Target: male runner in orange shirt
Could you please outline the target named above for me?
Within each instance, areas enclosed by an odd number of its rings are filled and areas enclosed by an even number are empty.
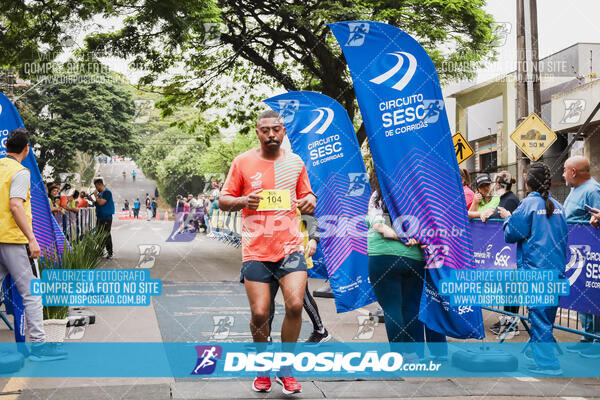
[[[286,132],[280,115],[273,111],[265,111],[258,117],[256,132],[260,142],[260,147],[249,150],[234,159],[219,199],[219,208],[224,211],[242,210],[242,243],[243,257],[241,280],[245,286],[251,309],[250,328],[255,342],[266,343],[270,334],[269,329],[270,283],[278,279],[284,298],[286,312],[281,331],[282,343],[295,343],[299,335],[302,319],[303,298],[307,279],[307,269],[302,247],[303,236],[299,228],[296,211],[307,214],[313,213],[316,205],[316,198],[311,189],[306,169],[300,157],[280,147]],[[283,386],[283,392],[288,394],[301,392],[301,387],[291,375],[291,369],[276,378]],[[252,384],[255,391],[268,392],[272,388],[269,375],[257,377]],[[263,190],[271,191],[267,197],[259,195]]]

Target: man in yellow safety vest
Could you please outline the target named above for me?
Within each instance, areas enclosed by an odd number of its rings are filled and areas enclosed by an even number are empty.
[[[6,157],[0,160],[0,284],[9,273],[16,284],[18,292],[23,297],[24,314],[32,344],[30,357],[30,361],[52,361],[66,358],[68,354],[58,349],[54,343],[45,343],[45,334],[43,324],[43,310],[41,297],[32,295],[30,290],[31,280],[36,278],[37,272],[33,259],[39,258],[42,253],[33,232],[30,187],[30,171],[21,164],[30,151],[29,140],[29,134],[24,128],[19,128],[9,133],[6,142]]]

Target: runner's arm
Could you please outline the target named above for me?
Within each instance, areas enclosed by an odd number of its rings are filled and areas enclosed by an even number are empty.
[[[532,213],[527,210],[525,205],[523,203],[507,218],[503,224],[504,234],[506,243],[515,243],[524,240],[530,236],[532,220]]]
[[[309,240],[314,240],[318,244],[320,240],[319,232],[318,227],[318,222],[314,215],[310,214],[302,214],[301,218],[305,224],[308,235]]]
[[[241,197],[236,197],[228,195],[223,195],[218,198],[219,209],[223,211],[230,211],[232,212],[241,210],[247,206],[247,200],[245,196]]]

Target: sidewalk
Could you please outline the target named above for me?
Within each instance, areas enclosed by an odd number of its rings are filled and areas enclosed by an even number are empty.
[[[102,385],[100,389],[73,387],[54,389],[23,390],[18,400],[48,400],[52,399],[71,400],[93,400],[122,398],[136,400],[172,399],[177,400],[214,399],[271,399],[284,398],[307,399],[415,399],[458,399],[467,397],[471,399],[550,399],[573,400],[600,398],[600,382],[563,382],[550,380],[485,379],[461,378],[463,379],[412,379],[391,381],[387,380],[353,381],[303,381],[303,393],[289,396],[283,395],[279,385],[274,384],[271,393],[256,393],[250,390],[250,380],[210,380],[199,382],[179,382],[171,384],[142,384],[115,386]]]

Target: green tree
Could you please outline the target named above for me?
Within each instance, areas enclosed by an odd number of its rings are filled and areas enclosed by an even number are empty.
[[[118,11],[114,8],[112,0],[51,0],[37,1],[14,0],[0,2],[0,67],[6,67],[20,69],[23,75],[23,64],[38,61],[52,61],[72,40],[71,36],[76,26],[80,25],[82,21],[90,21],[95,15],[102,14],[108,15]]]
[[[172,113],[181,105],[196,105],[205,108],[232,102],[227,95],[232,87],[249,104],[256,105],[246,89],[256,88],[257,84],[277,85],[289,90],[316,90],[337,99],[346,109],[353,120],[357,122],[357,107],[345,61],[325,23],[355,19],[382,21],[399,27],[415,37],[426,49],[437,67],[442,81],[471,77],[478,64],[494,55],[493,18],[483,10],[484,0],[308,0],[304,1],[272,0],[112,0],[47,0],[27,2],[3,2],[0,8],[0,30],[4,35],[0,42],[0,57],[6,65],[19,66],[42,46],[55,51],[64,48],[64,40],[73,24],[90,20],[96,14],[122,17],[124,26],[117,31],[93,34],[87,38],[87,50],[130,58],[134,67],[146,72],[140,83],[158,86],[165,96],[160,105],[166,114]],[[246,107],[233,107],[231,116],[235,121],[249,117]],[[467,68],[442,68],[445,62],[471,66]],[[359,129],[359,139],[364,139],[364,129]],[[218,30],[212,23],[220,23]]]
[[[125,26],[120,31],[93,35],[87,38],[87,46],[92,51],[104,51],[134,58],[134,65],[147,72],[141,81],[146,84],[156,84],[160,75],[177,67],[185,69],[185,73],[173,74],[163,86],[165,98],[162,104],[167,113],[182,104],[205,104],[210,107],[224,95],[219,83],[225,73],[231,76],[234,81],[254,85],[267,78],[288,90],[315,90],[333,97],[343,105],[352,119],[356,116],[357,106],[344,58],[325,23],[343,20],[364,19],[386,22],[399,27],[418,39],[428,52],[438,68],[442,80],[465,78],[472,75],[474,68],[441,68],[444,63],[477,64],[493,54],[493,18],[483,10],[484,1],[480,0],[358,0],[333,1],[313,0],[294,2],[283,0],[215,0],[219,10],[218,19],[222,22],[217,31],[210,23],[216,21],[212,8],[199,6],[193,1],[176,2],[167,14],[162,13],[148,1],[124,21]],[[358,133],[361,140],[366,136],[362,125]],[[200,18],[188,19],[193,14]],[[196,15],[201,9],[205,14]]]
[[[131,122],[135,112],[131,87],[125,82],[123,77],[116,74],[75,75],[68,74],[49,76],[27,92],[16,104],[25,124],[33,134],[32,141],[41,171],[47,165],[53,167],[55,174],[72,170],[75,166],[78,152],[90,155],[99,154],[109,154],[132,155],[139,149]]]

